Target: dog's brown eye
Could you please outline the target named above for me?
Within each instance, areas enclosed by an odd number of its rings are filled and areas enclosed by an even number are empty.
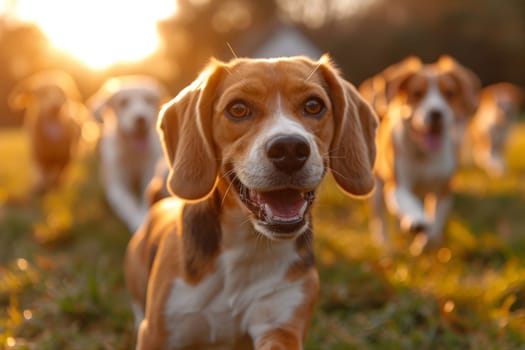
[[[411,97],[416,100],[421,99],[423,95],[423,91],[421,90],[413,90],[411,93]]]
[[[443,92],[447,100],[448,99],[452,99],[456,95],[456,91],[452,89],[448,89]]]
[[[247,104],[242,101],[235,101],[231,103],[230,103],[227,108],[226,107],[225,113],[229,118],[235,120],[239,120],[244,119],[250,117],[252,113],[251,109],[247,106]]]
[[[323,101],[318,98],[314,97],[313,98],[309,98],[304,104],[303,110],[305,115],[317,118],[321,117],[324,113],[326,109],[324,104]]]
[[[129,100],[126,98],[121,98],[116,101],[116,105],[118,109],[123,109],[127,107],[129,103]]]
[[[150,105],[153,106],[157,106],[159,103],[158,97],[150,95],[152,96],[146,96],[145,98],[145,102]]]

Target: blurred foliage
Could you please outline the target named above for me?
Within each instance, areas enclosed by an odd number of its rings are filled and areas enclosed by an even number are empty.
[[[408,253],[408,238],[393,230],[393,254],[386,255],[372,243],[367,227],[369,214],[366,201],[349,198],[338,189],[329,175],[320,190],[314,207],[315,249],[321,281],[321,292],[305,350],[392,349],[435,349],[510,350],[523,348],[525,341],[525,223],[525,165],[522,155],[525,150],[525,123],[513,128],[507,155],[510,173],[502,179],[491,179],[483,172],[467,166],[455,178],[455,205],[447,227],[447,241],[440,249],[416,257]],[[108,210],[98,180],[96,158],[92,148],[74,163],[63,187],[38,198],[28,196],[31,180],[28,175],[28,151],[23,131],[0,131],[0,159],[15,160],[12,167],[0,167],[0,183],[3,194],[0,198],[0,349],[131,349],[134,342],[133,322],[129,297],[124,285],[122,261],[129,234]]]
[[[525,2],[520,0],[359,0],[178,0],[178,15],[159,23],[158,27],[164,46],[160,53],[141,63],[116,65],[95,73],[82,64],[51,50],[44,36],[35,28],[27,25],[11,26],[0,20],[0,126],[19,124],[22,119],[8,110],[5,96],[16,81],[39,69],[53,67],[66,70],[78,80],[83,94],[87,98],[108,75],[132,73],[149,73],[164,81],[174,95],[191,81],[212,55],[227,60],[234,57],[227,46],[229,42],[238,55],[247,56],[277,29],[280,23],[293,24],[302,30],[320,49],[332,55],[349,80],[357,84],[392,63],[412,54],[421,56],[425,61],[433,61],[441,54],[450,54],[479,74],[484,84],[503,81],[525,84]]]

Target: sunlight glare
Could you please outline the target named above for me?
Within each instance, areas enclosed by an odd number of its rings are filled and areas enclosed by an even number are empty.
[[[131,62],[138,61],[147,57],[156,51],[160,45],[156,24],[160,20],[172,16],[176,10],[176,0],[138,1],[114,0],[109,1],[105,0],[75,1],[67,0],[18,0],[15,16],[24,21],[32,22],[39,26],[56,48],[70,54],[84,63],[94,68],[104,68],[118,62]]]

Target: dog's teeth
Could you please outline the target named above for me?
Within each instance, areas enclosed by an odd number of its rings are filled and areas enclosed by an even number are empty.
[[[308,206],[308,202],[306,201],[305,201],[299,212],[299,216],[302,217],[303,217],[305,213]]]
[[[300,219],[300,216],[296,216],[292,217],[276,217],[276,220],[283,222],[292,222],[297,220]]]
[[[268,204],[264,204],[264,210],[265,214],[268,219],[272,220],[274,216],[272,211],[269,205]]]

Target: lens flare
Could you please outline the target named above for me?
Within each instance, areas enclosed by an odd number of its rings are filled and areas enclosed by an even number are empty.
[[[157,0],[153,1],[139,0],[132,1],[120,0],[86,0],[82,1],[62,0],[18,0],[15,7],[11,6],[9,11],[10,15],[23,21],[35,23],[44,33],[56,49],[67,53],[91,67],[101,69],[120,62],[133,62],[142,60],[156,51],[160,47],[160,42],[156,24],[160,20],[172,16],[176,11],[176,0]]]

